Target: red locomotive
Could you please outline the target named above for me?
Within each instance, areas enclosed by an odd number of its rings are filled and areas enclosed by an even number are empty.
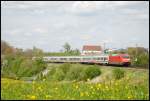
[[[109,56],[109,60],[108,64],[121,65],[126,65],[127,66],[131,64],[130,58],[128,54],[114,54],[116,55],[111,55]]]

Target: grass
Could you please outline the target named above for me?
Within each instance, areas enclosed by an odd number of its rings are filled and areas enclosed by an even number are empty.
[[[130,99],[137,100],[147,100],[149,99],[149,95],[148,70],[146,69],[141,69],[123,68],[126,72],[124,77],[118,80],[112,79],[107,79],[103,82],[95,83],[91,83],[90,81],[86,82],[82,81],[78,82],[74,81],[66,82],[68,81],[55,82],[57,81],[45,81],[45,79],[42,80],[44,81],[35,81],[31,82],[18,80],[15,80],[4,78],[1,79],[1,98],[7,100],[17,100],[19,99],[24,100],[29,99],[33,100],[38,99],[44,100],[48,99],[55,100],[65,100],[69,99],[82,100],[82,99],[97,100],[97,99],[104,100],[108,99],[109,100],[114,100],[118,99],[118,100],[122,99],[127,99],[132,100]],[[101,66],[102,73],[103,74],[98,77],[104,76],[114,69],[115,68],[121,68],[119,67],[109,67]],[[49,68],[60,66],[57,64],[49,65]],[[83,66],[82,64],[72,64],[73,66],[78,65]]]

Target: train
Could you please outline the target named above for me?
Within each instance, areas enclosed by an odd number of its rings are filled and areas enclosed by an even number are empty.
[[[103,55],[95,56],[47,56],[43,57],[43,61],[47,62],[56,63],[90,63],[95,64],[110,65],[116,65],[129,66],[131,64],[130,57],[128,54],[114,54],[110,55],[104,54]],[[35,58],[37,57],[33,57],[33,59]]]

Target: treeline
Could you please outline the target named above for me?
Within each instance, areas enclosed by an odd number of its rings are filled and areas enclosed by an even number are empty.
[[[71,45],[69,43],[65,43],[63,46],[63,50],[60,52],[48,52],[46,53],[45,51],[44,56],[79,56],[80,54],[80,53],[79,49],[75,48],[77,49],[71,49]]]
[[[16,48],[12,46],[8,43],[5,41],[1,40],[1,53],[2,57],[11,55],[12,56],[22,56],[30,58],[33,56],[42,56],[43,54],[43,50],[35,47],[32,48],[34,49],[28,49],[24,50],[20,48]]]
[[[32,49],[28,49],[24,50],[20,48],[15,48],[5,41],[1,40],[1,53],[2,57],[6,55],[8,56],[9,55],[20,56],[24,56],[30,58],[34,56],[67,56],[76,55],[80,55],[80,53],[79,49],[71,49],[71,46],[67,43],[66,42],[63,46],[63,51],[59,52],[45,52],[41,49],[34,46]]]

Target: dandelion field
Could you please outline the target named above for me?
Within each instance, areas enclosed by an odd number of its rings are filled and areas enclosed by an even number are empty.
[[[130,70],[126,69],[128,74],[129,75],[127,75],[121,79],[117,80],[112,79],[104,82],[93,83],[84,81],[76,82],[78,81],[69,81],[71,82],[63,81],[49,81],[45,80],[41,81],[30,81],[32,82],[27,81],[15,80],[5,78],[1,78],[1,98],[5,100],[12,99],[19,100],[17,99],[30,100],[28,99],[34,100],[38,99],[39,100],[44,100],[48,99],[53,100],[87,100],[85,99],[92,100],[117,100],[122,100],[127,99],[132,100],[130,99],[137,100],[148,100],[149,98],[149,91],[148,74],[148,70]],[[112,70],[109,68],[104,68],[101,70],[105,71]]]

